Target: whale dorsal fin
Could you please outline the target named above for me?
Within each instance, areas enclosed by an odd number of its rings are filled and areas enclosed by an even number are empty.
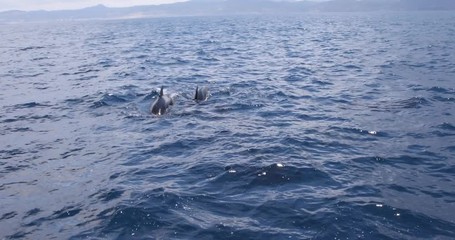
[[[194,99],[197,100],[198,98],[198,87],[197,85]]]
[[[163,93],[163,86],[161,86],[160,95],[161,98],[164,94]]]

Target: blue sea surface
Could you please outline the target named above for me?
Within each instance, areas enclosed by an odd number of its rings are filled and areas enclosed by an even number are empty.
[[[451,12],[378,13],[317,13],[300,16],[191,17],[124,20],[3,24],[0,29],[0,239],[455,239],[455,14]],[[156,117],[149,112],[150,105],[158,95],[162,85],[169,94],[177,94],[176,103],[167,115]],[[198,103],[192,100],[196,86],[209,86],[211,95],[208,101]]]

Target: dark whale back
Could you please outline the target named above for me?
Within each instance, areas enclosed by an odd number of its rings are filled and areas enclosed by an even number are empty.
[[[197,86],[196,88],[195,95],[194,99],[198,101],[205,101],[207,100],[209,96],[209,92],[207,87],[205,86],[200,88]]]
[[[161,87],[160,94],[158,98],[153,102],[150,108],[150,110],[153,114],[157,115],[161,115],[165,114],[174,103],[174,101],[170,96],[166,95],[164,95],[163,88],[164,87]]]

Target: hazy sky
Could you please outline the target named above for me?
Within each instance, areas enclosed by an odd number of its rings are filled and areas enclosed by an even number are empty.
[[[51,10],[74,9],[78,9],[86,7],[94,6],[100,4],[110,7],[122,7],[142,5],[156,5],[166,3],[171,3],[189,1],[187,0],[0,0],[0,11],[15,10],[22,10],[26,11],[39,10]],[[300,1],[298,0],[280,0],[283,1]],[[310,0],[313,1],[328,1],[326,0]]]
[[[99,4],[103,4],[109,7],[120,7],[140,5],[148,5],[168,3],[182,2],[187,0],[0,0],[0,11],[11,10],[22,10],[26,11],[35,10],[49,10],[72,9],[77,9],[92,6]]]

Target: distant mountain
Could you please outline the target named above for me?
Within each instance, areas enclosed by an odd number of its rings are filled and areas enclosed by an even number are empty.
[[[455,10],[455,0],[333,0],[335,1],[321,2],[317,7],[318,10],[323,11],[349,12],[354,11],[416,11],[451,10]]]
[[[431,10],[455,10],[455,0],[337,0],[317,2],[309,1],[297,1],[259,0],[192,0],[192,1],[170,4],[116,8],[109,8],[103,5],[74,10],[46,11],[12,11],[0,12],[0,22],[54,21],[59,20],[109,19],[182,16],[236,15],[255,14],[298,14],[306,12],[310,12],[369,11],[408,11]]]

